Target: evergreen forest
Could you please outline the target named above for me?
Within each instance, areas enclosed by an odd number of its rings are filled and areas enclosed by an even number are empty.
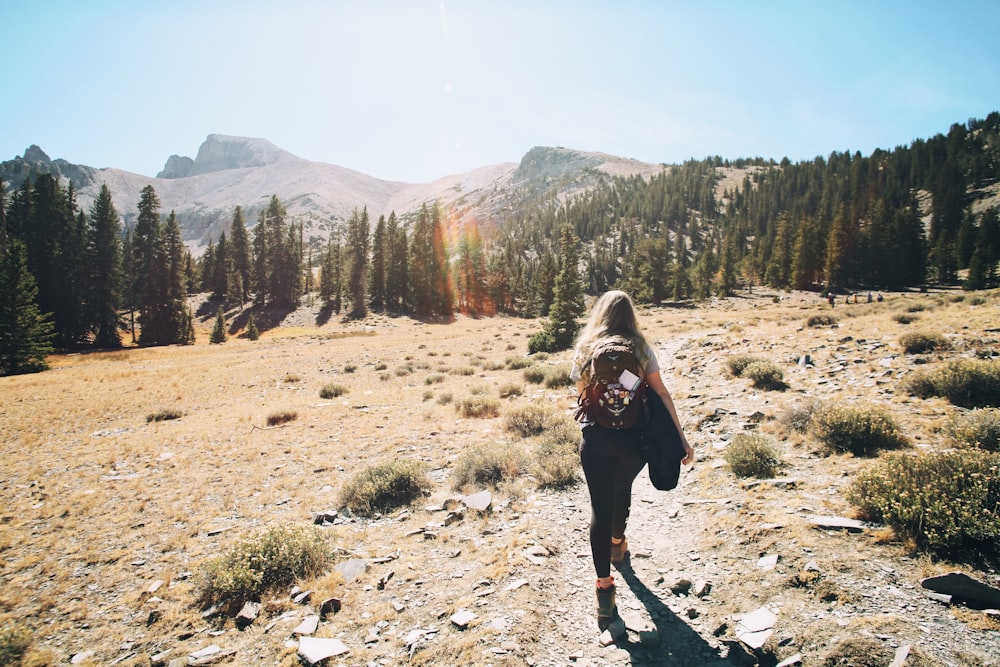
[[[455,225],[437,202],[426,202],[406,225],[393,212],[372,222],[367,209],[357,210],[325,240],[305,239],[302,223],[290,218],[275,195],[251,226],[235,205],[229,228],[195,260],[185,246],[174,213],[162,211],[153,186],[142,189],[135,225],[124,227],[106,186],[87,212],[78,207],[73,185],[39,173],[11,192],[0,186],[0,375],[39,371],[51,350],[193,343],[194,317],[187,297],[207,292],[216,304],[290,312],[306,294],[320,298],[327,312],[354,319],[379,312],[449,320],[454,314],[578,317],[579,291],[594,296],[610,288],[626,289],[638,303],[662,304],[694,301],[758,286],[831,292],[914,289],[934,285],[980,289],[1000,286],[1000,219],[996,205],[1000,175],[1000,112],[952,126],[947,133],[867,156],[840,151],[805,162],[711,157],[666,167],[653,178],[598,176],[598,185],[562,204],[529,204],[491,227],[485,238],[474,221]],[[554,339],[566,338],[566,331],[551,329]]]

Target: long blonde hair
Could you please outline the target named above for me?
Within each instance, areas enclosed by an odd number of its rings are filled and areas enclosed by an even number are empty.
[[[594,304],[587,322],[579,335],[575,346],[573,360],[582,370],[584,374],[589,372],[589,362],[597,345],[609,337],[620,336],[632,342],[637,357],[644,366],[649,362],[649,346],[639,327],[633,303],[628,294],[619,290],[612,290],[603,294]]]

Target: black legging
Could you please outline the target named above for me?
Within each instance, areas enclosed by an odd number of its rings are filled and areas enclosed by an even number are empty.
[[[580,452],[581,461],[590,494],[591,506],[590,540],[593,560],[597,578],[610,577],[611,537],[624,535],[630,509],[632,483],[645,464],[640,454],[638,434],[631,430],[613,430],[593,425],[584,428]]]

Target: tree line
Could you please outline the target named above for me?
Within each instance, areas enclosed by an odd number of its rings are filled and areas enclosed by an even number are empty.
[[[193,343],[193,318],[186,296],[205,291],[221,303],[293,310],[303,294],[317,293],[326,309],[354,319],[375,311],[448,319],[458,312],[480,315],[550,316],[560,325],[546,330],[542,347],[565,343],[567,322],[581,306],[572,280],[592,296],[614,287],[628,290],[637,302],[655,304],[732,294],[739,286],[830,291],[919,287],[931,283],[978,289],[1000,285],[1000,218],[996,208],[980,205],[979,193],[1000,181],[1000,112],[983,119],[953,125],[947,134],[866,156],[845,152],[798,163],[753,158],[730,162],[716,156],[669,167],[651,178],[601,176],[595,187],[563,204],[527,205],[499,223],[489,240],[481,238],[476,223],[452,221],[439,203],[425,204],[406,225],[393,212],[372,224],[367,209],[357,210],[324,241],[306,240],[302,223],[291,219],[276,195],[259,215],[250,235],[241,207],[235,207],[230,226],[196,261],[182,242],[174,212],[163,215],[153,186],[142,189],[135,226],[125,229],[105,186],[87,213],[78,208],[72,183],[65,187],[46,173],[26,181],[6,200],[0,183],[0,375],[40,369],[49,350],[86,346],[118,348],[127,334],[138,344]],[[719,190],[719,177],[728,169],[743,169],[742,183]]]

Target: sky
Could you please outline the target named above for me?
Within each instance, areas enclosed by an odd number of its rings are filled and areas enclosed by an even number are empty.
[[[172,153],[193,158],[209,133],[262,138],[304,159],[340,165],[385,180],[421,183],[503,162],[518,162],[533,146],[557,146],[667,164],[713,156],[807,160],[836,151],[890,150],[1000,109],[1000,2],[967,0],[704,0],[700,1],[480,0],[116,0],[23,2],[0,0],[0,41],[5,65],[0,80],[0,160],[13,159],[35,143],[54,159],[156,176]]]

